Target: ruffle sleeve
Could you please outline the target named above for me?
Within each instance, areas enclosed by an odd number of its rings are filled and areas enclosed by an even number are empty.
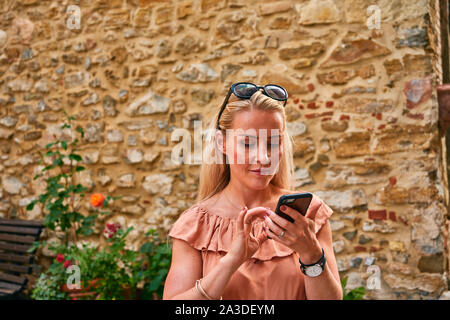
[[[332,215],[333,211],[322,199],[313,193],[313,197],[310,205],[305,216],[315,221],[315,233],[317,234],[322,227],[327,221],[330,217]]]
[[[213,214],[206,209],[197,205],[196,204],[182,213],[172,227],[168,235],[171,237],[181,239],[185,241],[194,248],[201,251],[205,250],[227,252],[230,250],[235,234],[235,227],[236,219],[226,218]],[[264,261],[269,260],[275,257],[285,257],[295,252],[288,247],[271,239],[266,239],[252,257],[254,259]],[[253,222],[252,234],[256,237],[263,232],[264,221],[261,219]]]

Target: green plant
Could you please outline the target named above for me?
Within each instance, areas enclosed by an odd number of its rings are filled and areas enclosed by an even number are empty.
[[[41,274],[37,281],[31,294],[31,298],[37,300],[63,300],[68,299],[67,293],[61,291],[60,288],[61,284],[65,282],[65,270],[56,264],[54,263],[47,271]]]
[[[137,268],[138,252],[131,250],[125,248],[127,235],[134,228],[131,227],[126,230],[118,229],[115,235],[107,240],[107,246],[95,252],[93,256],[83,256],[83,252],[81,249],[78,255],[80,262],[80,266],[81,270],[86,270],[86,277],[89,279],[98,279],[98,286],[94,289],[99,295],[100,299],[124,299],[124,288],[130,288],[131,298],[134,298],[135,291],[137,284],[137,280],[134,276],[134,272]]]
[[[341,284],[343,291],[343,300],[362,300],[365,294],[365,288],[363,287],[359,287],[355,288],[350,291],[347,291],[346,287],[348,278],[348,276],[342,279],[341,280]]]
[[[165,280],[169,271],[172,252],[172,247],[163,242],[160,236],[156,230],[152,229],[146,233],[146,236],[150,236],[150,240],[146,242],[141,246],[140,251],[142,255],[142,265],[145,266],[144,270],[138,272],[137,276],[140,280],[145,279],[142,295],[141,299],[152,299],[156,298],[161,299],[163,295],[164,285]]]
[[[132,228],[123,231],[119,224],[107,223],[104,232],[107,237],[107,244],[102,248],[96,248],[85,244],[77,245],[78,236],[90,236],[93,232],[93,227],[99,215],[110,213],[106,211],[97,212],[97,207],[107,208],[110,201],[121,197],[104,197],[99,192],[91,195],[90,202],[93,207],[86,215],[77,211],[75,200],[78,194],[80,201],[85,197],[85,193],[88,189],[74,182],[74,173],[86,169],[77,163],[83,159],[76,153],[78,140],[69,141],[58,139],[46,145],[46,154],[39,153],[42,159],[39,163],[45,162],[44,157],[50,158],[51,165],[44,166],[41,174],[35,175],[34,180],[48,173],[46,180],[47,184],[45,192],[27,206],[27,210],[32,210],[37,203],[42,204],[42,211],[45,215],[44,226],[52,230],[61,230],[64,234],[64,242],[56,245],[50,243],[47,248],[56,253],[57,257],[49,268],[42,274],[33,291],[33,298],[38,299],[68,299],[71,295],[61,291],[72,274],[65,273],[69,265],[76,265],[80,272],[80,288],[89,287],[89,291],[94,291],[97,299],[124,299],[125,289],[129,289],[130,298],[134,298],[138,284],[143,286],[142,299],[162,298],[164,282],[167,275],[171,258],[171,248],[163,244],[154,229],[145,234],[150,237],[150,241],[143,244],[138,252],[125,248],[126,238]],[[71,120],[75,119],[70,115],[67,122],[60,129],[72,128]],[[29,252],[47,243],[43,241],[34,243]],[[76,131],[84,137],[83,128],[77,127]],[[94,280],[96,286],[89,286]]]
[[[79,234],[86,236],[91,235],[93,231],[92,227],[99,214],[93,210],[88,215],[84,215],[77,210],[75,200],[77,193],[81,199],[85,196],[84,192],[88,190],[80,184],[75,184],[73,174],[85,170],[85,168],[77,163],[82,161],[82,157],[76,153],[79,140],[80,139],[76,138],[72,141],[58,139],[54,142],[45,145],[46,153],[42,154],[39,150],[40,159],[39,164],[45,163],[44,157],[49,158],[52,163],[44,167],[41,171],[42,173],[34,176],[33,181],[44,175],[44,172],[49,172],[49,177],[46,178],[47,185],[46,192],[42,193],[37,200],[31,201],[26,208],[28,210],[33,210],[35,204],[39,202],[45,215],[44,226],[54,231],[58,226],[61,231],[65,233],[64,244],[67,245],[70,240],[76,241]],[[72,125],[73,116],[68,116],[66,122],[60,127],[62,131],[66,128],[71,129]],[[110,199],[117,199],[121,197],[113,198],[109,196],[102,202],[106,208]],[[84,131],[82,127],[77,127],[76,130],[84,139]],[[101,211],[100,214],[108,214],[108,211]],[[39,246],[39,243],[35,243],[34,249]],[[63,110],[64,114],[68,114]]]

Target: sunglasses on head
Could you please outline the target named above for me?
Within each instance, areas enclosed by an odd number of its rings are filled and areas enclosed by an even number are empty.
[[[269,84],[262,86],[258,86],[252,83],[244,82],[238,82],[231,85],[230,89],[221,107],[217,121],[217,129],[219,129],[220,131],[219,122],[220,117],[224,110],[232,93],[237,97],[241,99],[250,99],[254,93],[263,88],[263,94],[275,100],[284,101],[283,107],[285,106],[287,101],[288,97],[287,91],[282,87],[278,85],[273,84]]]

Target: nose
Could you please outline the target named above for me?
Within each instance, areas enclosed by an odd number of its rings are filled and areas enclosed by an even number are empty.
[[[265,165],[270,163],[270,158],[268,155],[267,151],[267,147],[266,145],[261,143],[258,147],[258,160],[261,164]]]

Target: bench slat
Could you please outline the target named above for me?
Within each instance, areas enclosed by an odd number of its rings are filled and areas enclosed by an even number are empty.
[[[23,273],[27,274],[31,273],[32,268],[29,266],[25,266],[12,264],[4,263],[0,263],[0,270],[15,272]]]
[[[25,285],[27,281],[27,278],[9,274],[4,273],[0,272],[0,280],[11,282],[21,285]]]
[[[0,253],[0,261],[5,261],[21,263],[30,264],[34,261],[33,256],[29,255],[18,255],[12,254]]]
[[[28,226],[43,227],[43,221],[41,220],[28,220],[14,219],[10,219],[0,218],[0,225],[20,226]]]
[[[19,290],[23,287],[21,285],[13,284],[6,282],[0,281],[0,291],[1,289],[5,290],[6,289],[13,290],[14,292]]]
[[[17,291],[15,290],[3,288],[0,287],[0,296],[5,296],[13,294]]]
[[[0,297],[16,294],[22,290],[28,282],[27,278],[19,274],[31,274],[33,268],[30,264],[34,261],[34,255],[27,253],[28,249],[33,245],[34,241],[37,241],[44,227],[42,220],[32,220],[8,219],[0,218]]]
[[[8,226],[0,225],[0,232],[12,233],[21,234],[25,234],[32,235],[36,236],[40,234],[41,231],[40,228],[19,227],[13,226]]]
[[[12,251],[17,252],[26,253],[29,248],[31,248],[31,245],[24,245],[5,243],[0,243],[0,249],[2,249],[8,251]]]
[[[35,237],[31,236],[21,236],[9,234],[0,234],[0,240],[1,240],[9,242],[15,242],[20,243],[31,244],[35,241]]]

